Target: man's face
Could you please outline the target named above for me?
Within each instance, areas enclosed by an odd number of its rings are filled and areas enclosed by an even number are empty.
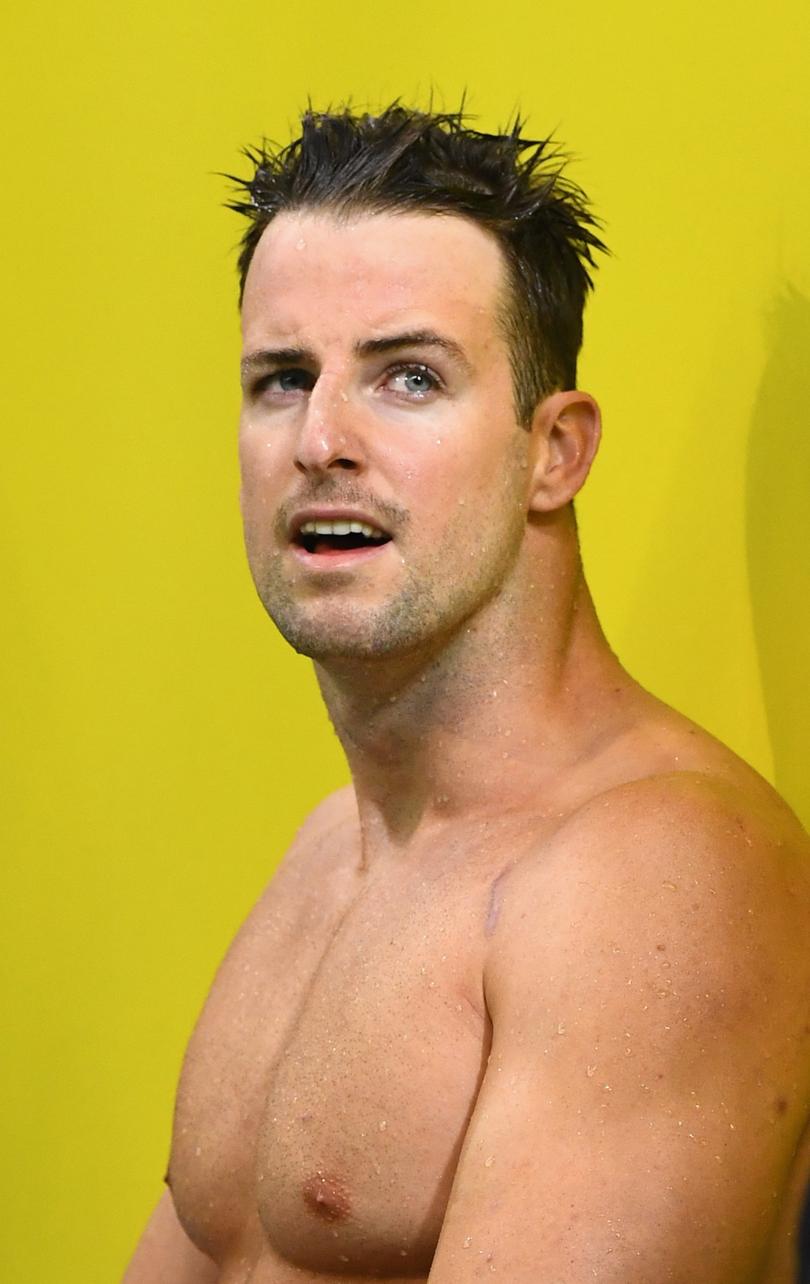
[[[280,631],[295,649],[318,659],[399,654],[440,645],[503,586],[518,557],[527,523],[530,436],[515,420],[509,357],[497,323],[506,275],[501,251],[488,233],[460,217],[402,213],[355,216],[348,223],[324,212],[280,214],[263,233],[250,266],[243,301],[243,404],[240,423],[243,516],[249,564],[261,599]],[[374,528],[389,538],[313,527],[334,520]]]

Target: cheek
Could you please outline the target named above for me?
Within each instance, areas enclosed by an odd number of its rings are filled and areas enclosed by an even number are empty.
[[[484,431],[480,437],[459,442],[449,437],[434,441],[431,455],[420,463],[420,476],[414,479],[425,491],[443,500],[453,511],[457,508],[466,509],[471,513],[487,514],[489,520],[496,520],[501,514],[508,521],[510,512],[523,503],[527,476],[527,448],[524,439],[497,440],[494,433]]]
[[[242,423],[239,430],[238,447],[238,454],[242,484],[242,493],[246,496],[258,490],[263,490],[271,484],[274,477],[278,477],[280,465],[280,442],[275,441],[267,434],[248,424]]]
[[[266,438],[254,433],[240,433],[239,446],[240,484],[240,510],[246,538],[250,547],[255,550],[272,537],[280,498],[278,480],[281,474],[280,463],[271,443]]]
[[[474,456],[469,452],[443,443],[425,460],[420,460],[419,471],[403,487],[398,497],[418,520],[413,526],[416,542],[409,551],[412,556],[428,556],[438,574],[458,577],[461,558],[469,558],[482,565],[491,561],[494,549],[512,545],[520,536],[525,518],[520,487],[524,473],[519,473],[510,456],[493,458],[491,449]]]

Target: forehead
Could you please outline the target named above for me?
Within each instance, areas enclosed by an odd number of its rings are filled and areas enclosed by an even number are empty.
[[[249,268],[242,306],[242,324],[246,344],[273,335],[345,336],[354,339],[359,331],[379,331],[402,322],[441,326],[470,347],[487,346],[497,336],[498,315],[505,284],[505,260],[493,235],[460,216],[413,213],[360,214],[345,220],[324,212],[291,212],[278,215],[263,232]]]

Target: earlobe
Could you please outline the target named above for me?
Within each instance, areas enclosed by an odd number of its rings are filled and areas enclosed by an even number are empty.
[[[601,417],[598,405],[589,394],[576,390],[552,393],[537,408],[531,430],[537,434],[536,457],[530,500],[531,510],[549,513],[565,506],[583,486],[598,448],[601,432]]]

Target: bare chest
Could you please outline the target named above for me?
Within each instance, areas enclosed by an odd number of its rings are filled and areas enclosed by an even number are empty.
[[[490,883],[476,883],[463,892],[446,882],[414,879],[399,887],[373,890],[278,930],[270,889],[265,911],[236,942],[219,975],[189,1047],[178,1096],[171,1166],[172,1189],[180,1217],[196,1244],[221,1263],[272,1256],[313,1272],[391,1276],[427,1276],[489,1049],[489,1027],[481,994],[481,973]]]

